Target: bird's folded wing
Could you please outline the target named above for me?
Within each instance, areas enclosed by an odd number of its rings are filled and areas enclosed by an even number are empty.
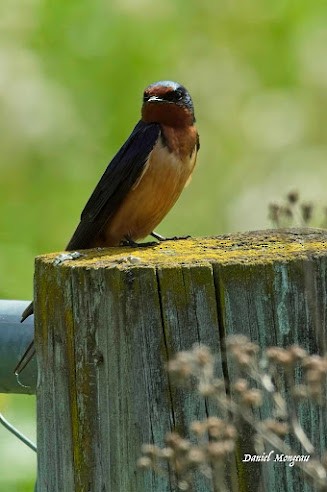
[[[139,121],[130,136],[109,164],[88,201],[81,215],[81,220],[70,241],[66,249],[68,250],[88,248],[90,244],[103,228],[116,211],[128,193],[132,188],[142,174],[149,155],[158,140],[160,133],[160,125],[156,123],[146,123]]]

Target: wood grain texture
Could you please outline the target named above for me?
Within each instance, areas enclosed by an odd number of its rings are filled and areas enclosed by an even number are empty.
[[[84,251],[85,257],[57,266],[53,264],[56,254],[41,256],[36,261],[35,286],[35,320],[39,378],[37,392],[38,434],[38,490],[44,492],[171,492],[176,489],[163,477],[137,470],[136,465],[142,443],[163,444],[165,434],[174,428],[188,437],[190,421],[204,418],[215,410],[209,404],[172,384],[165,369],[167,361],[178,351],[190,349],[194,343],[207,344],[219,357],[226,334],[244,333],[263,348],[270,345],[286,346],[297,342],[312,352],[322,353],[326,350],[327,290],[327,232],[318,230],[274,230],[220,237],[170,241],[146,248],[114,248]],[[229,490],[248,491],[266,490],[311,491],[295,469],[279,463],[249,465],[238,461],[238,474],[229,482]],[[308,435],[322,448],[326,447],[326,412],[304,404],[301,416]],[[210,483],[197,476],[195,490],[201,492],[212,491]],[[228,376],[233,377],[233,363],[227,359]],[[222,377],[222,368],[218,361],[217,375]],[[231,462],[228,474],[235,473]],[[269,410],[263,407],[262,416]]]

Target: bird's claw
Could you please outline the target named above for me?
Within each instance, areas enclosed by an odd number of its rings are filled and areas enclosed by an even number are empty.
[[[166,240],[183,240],[190,239],[191,237],[191,235],[186,235],[182,236],[174,236],[166,238]]]
[[[152,232],[151,235],[156,238],[159,242],[169,241],[178,240],[188,239],[192,237],[190,235],[180,236],[165,237],[155,232]]]
[[[153,241],[151,242],[139,243],[134,241],[130,238],[124,238],[126,239],[120,242],[122,243],[119,243],[123,246],[126,246],[138,248],[143,248],[156,245],[159,243]]]

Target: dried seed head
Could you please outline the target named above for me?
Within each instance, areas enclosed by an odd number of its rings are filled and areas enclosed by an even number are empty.
[[[180,481],[179,481],[177,485],[179,490],[183,491],[187,491],[190,490],[190,485],[186,480],[182,480]]]
[[[234,347],[243,346],[249,342],[249,338],[244,335],[230,335],[232,336],[228,336],[226,340],[226,345],[228,349],[233,349]]]
[[[189,461],[193,464],[197,464],[204,463],[205,461],[205,454],[200,448],[194,447],[189,451],[188,457]]]
[[[221,428],[223,428],[225,425],[225,421],[215,416],[211,416],[206,419],[207,427],[218,426]]]
[[[327,371],[327,367],[326,358],[318,355],[307,356],[303,361],[303,367],[307,370],[316,370],[320,372],[324,373]]]
[[[180,379],[184,380],[188,378],[192,375],[193,368],[190,356],[187,352],[179,352],[174,359],[168,362],[168,370],[171,374]]]
[[[207,448],[208,454],[210,458],[218,459],[222,459],[225,455],[226,453],[225,448],[223,442],[217,441],[219,442],[210,442],[208,443]]]
[[[210,437],[218,438],[222,436],[223,434],[226,423],[222,420],[216,417],[209,417],[207,420],[207,427],[208,433]]]
[[[250,365],[252,361],[252,357],[247,354],[248,353],[242,352],[241,350],[237,352],[235,351],[233,355],[234,355],[235,358],[239,365],[245,367]]]
[[[176,432],[172,432],[165,435],[165,443],[169,446],[174,449],[176,449],[178,448],[180,443],[182,440],[182,438]]]
[[[313,205],[310,203],[305,203],[301,204],[302,217],[304,222],[307,223],[309,222],[312,217],[313,211]]]
[[[275,363],[280,364],[285,367],[288,367],[295,363],[295,357],[291,350],[286,349],[278,347],[269,347],[266,351],[265,353],[268,360]]]
[[[237,393],[242,393],[248,389],[248,385],[249,385],[247,380],[243,378],[240,378],[235,382],[234,387],[235,391],[239,392]]]
[[[148,457],[140,457],[137,462],[137,466],[140,468],[146,469],[151,468],[152,464],[152,460]]]
[[[234,450],[235,446],[235,442],[232,440],[223,440],[225,441],[209,442],[207,446],[207,451],[209,458],[213,459],[214,460],[224,459],[226,455],[230,453]]]
[[[216,391],[221,392],[219,391],[225,390],[225,384],[223,380],[221,379],[216,378],[214,379],[213,379],[212,383]]]
[[[253,355],[257,353],[259,349],[258,345],[250,341],[247,337],[240,336],[236,336],[231,338],[233,338],[233,339],[231,344],[228,344],[228,348],[231,350],[232,354],[234,350],[239,351],[241,351],[249,355]]]
[[[296,190],[292,190],[287,194],[287,198],[288,202],[292,204],[296,203],[299,199],[299,192]]]
[[[289,347],[289,351],[292,355],[295,360],[303,360],[308,355],[306,351],[304,349],[297,345],[293,345]]]
[[[196,435],[201,436],[206,432],[206,425],[204,422],[198,421],[193,421],[190,426],[192,433],[193,431]]]
[[[313,382],[308,385],[308,393],[309,397],[310,397],[317,401],[321,401],[323,388],[321,383],[319,382]]]
[[[191,447],[191,443],[187,440],[185,439],[181,439],[178,446],[178,452],[184,453],[188,452]]]
[[[246,337],[242,335],[234,335],[236,336],[231,336],[227,338],[226,343],[227,349],[233,356],[235,360],[239,365],[244,366],[248,366],[252,364],[254,357],[259,350],[259,346],[257,344],[253,343]]]
[[[272,419],[267,419],[262,423],[264,428],[272,432],[281,437],[285,436],[289,431],[289,426],[286,422],[282,422]]]
[[[280,211],[280,206],[276,203],[270,203],[268,207],[269,212],[268,214],[268,218],[273,222],[278,224]]]
[[[169,447],[163,447],[161,451],[161,457],[168,460],[174,457],[175,453],[173,449]]]
[[[204,366],[209,364],[212,365],[214,361],[213,356],[210,350],[207,346],[201,345],[195,345],[193,349],[193,353],[195,360],[196,363],[201,366]]]
[[[262,405],[262,394],[260,390],[255,389],[251,389],[243,393],[242,397],[242,401],[245,405],[250,406],[258,407]]]
[[[148,456],[151,457],[157,456],[161,449],[156,446],[151,444],[143,444],[141,448],[141,450],[143,454]]]
[[[237,433],[236,428],[232,425],[228,425],[225,427],[224,436],[225,438],[229,440],[233,440],[236,439],[237,435]]]
[[[229,454],[230,453],[234,451],[235,447],[235,441],[233,440],[226,440],[223,442],[224,450],[225,448],[225,453]]]
[[[174,432],[170,433],[168,433],[165,437],[165,442],[168,448],[171,448],[176,454],[179,453],[184,453],[188,451],[190,449],[191,445],[189,441],[185,439],[182,438],[178,433]]]
[[[244,349],[248,355],[255,355],[259,350],[259,346],[256,344],[252,342],[248,342],[245,346]]]
[[[319,382],[323,382],[324,378],[325,380],[325,374],[320,371],[316,369],[312,369],[305,372],[305,379],[308,384],[313,384]]]
[[[307,388],[306,385],[300,384],[296,385],[295,385],[292,392],[292,395],[295,399],[300,400],[307,398],[308,394]]]
[[[214,395],[216,391],[216,389],[214,385],[209,383],[203,383],[201,382],[198,387],[199,393],[205,397]]]

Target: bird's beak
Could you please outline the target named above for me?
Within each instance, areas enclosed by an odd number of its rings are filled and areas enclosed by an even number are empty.
[[[152,96],[146,101],[149,102],[163,102],[163,99],[158,97],[159,96]]]

